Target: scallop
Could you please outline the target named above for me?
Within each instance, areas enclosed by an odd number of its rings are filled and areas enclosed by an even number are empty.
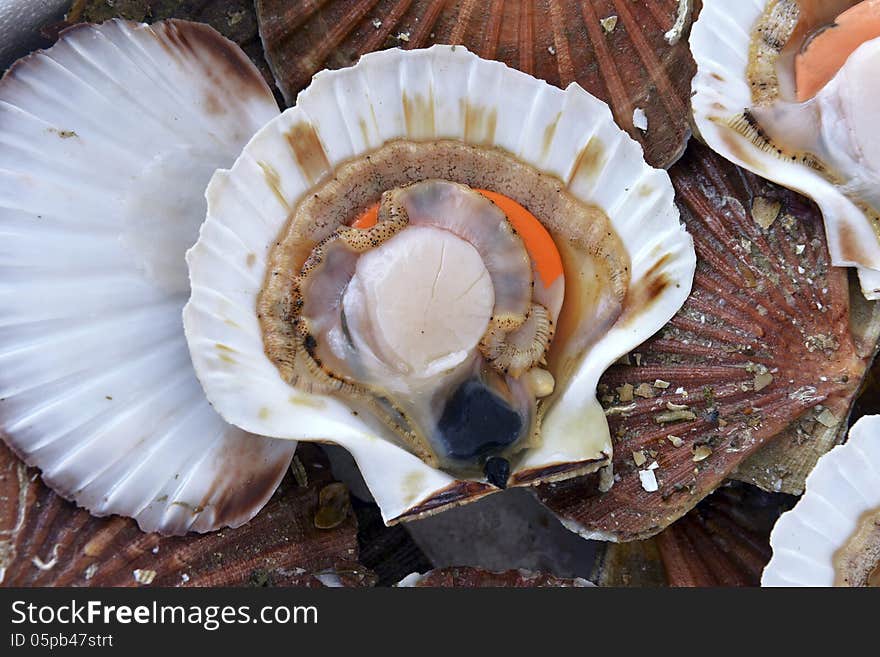
[[[83,24],[65,31],[56,45],[17,62],[0,82],[0,395],[0,431],[7,444],[29,464],[40,468],[47,485],[97,515],[118,514],[135,518],[143,530],[177,534],[245,523],[267,502],[290,464],[295,444],[250,435],[225,423],[210,407],[193,372],[179,315],[189,293],[184,252],[193,244],[205,211],[204,188],[217,167],[229,166],[254,131],[279,114],[272,93],[244,53],[208,26],[174,20],[149,26],[113,20],[101,25]]]
[[[606,484],[612,448],[608,426],[595,394],[598,377],[612,362],[659,329],[681,306],[691,287],[696,262],[692,240],[680,223],[668,175],[645,164],[640,147],[615,125],[607,106],[573,84],[563,91],[499,63],[483,60],[459,46],[435,46],[424,50],[390,50],[363,56],[355,67],[319,73],[290,110],[264,126],[229,170],[216,173],[208,188],[208,216],[197,243],[187,255],[193,292],[183,315],[193,363],[210,401],[226,420],[247,431],[288,440],[317,440],[338,443],[353,453],[387,523],[415,518],[512,486],[531,485],[604,469]]]
[[[811,0],[748,0],[733,7],[728,3],[712,0],[704,3],[702,14],[692,30],[691,45],[699,69],[693,83],[693,108],[696,125],[706,142],[725,157],[769,179],[812,197],[822,210],[834,266],[857,267],[864,295],[870,300],[880,298],[880,147],[874,127],[880,119],[876,71],[880,61],[880,4],[874,0],[822,2]]]
[[[846,443],[833,449],[821,459],[807,479],[806,492],[796,506],[779,519],[770,537],[773,555],[762,576],[762,586],[880,586],[880,416],[865,416],[853,425]]]
[[[600,400],[607,413],[614,442],[615,486],[598,496],[593,478],[581,478],[539,487],[538,498],[561,518],[567,527],[586,537],[624,542],[650,538],[677,520],[730,477],[752,482],[768,491],[802,494],[804,479],[821,455],[836,445],[875,352],[880,326],[877,305],[863,299],[856,283],[851,292],[846,269],[831,267],[821,216],[813,205],[801,196],[739,168],[700,144],[692,144],[684,158],[669,171],[683,218],[699,256],[693,290],[677,315],[653,337],[608,369],[599,382]]]
[[[565,89],[573,81],[609,104],[616,122],[643,146],[645,160],[653,166],[667,168],[681,156],[690,137],[688,107],[694,64],[686,41],[693,13],[692,0],[607,0],[603,2],[535,2],[531,0],[440,2],[433,0],[324,0],[320,2],[292,3],[286,0],[256,0],[254,4],[265,55],[281,93],[290,105],[320,69],[347,66],[366,53],[395,46],[405,49],[420,49],[436,44],[462,45],[485,59],[494,59]]]
[[[333,529],[317,528],[316,519],[328,494],[342,485],[332,480],[329,463],[318,447],[300,446],[296,455],[296,469],[291,469],[262,511],[241,527],[224,531],[180,536],[162,536],[156,533],[144,534],[133,520],[117,517],[98,518],[68,502],[46,487],[36,471],[28,468],[4,445],[0,445],[0,495],[4,501],[0,527],[0,587],[145,587],[315,586],[330,575],[347,586],[374,585],[377,577],[358,562],[358,523],[350,510]],[[399,567],[413,567],[404,561]]]

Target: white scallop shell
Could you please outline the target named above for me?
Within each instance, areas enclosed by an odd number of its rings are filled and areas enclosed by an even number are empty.
[[[771,534],[772,557],[762,574],[762,586],[833,586],[835,579],[833,555],[854,532],[863,513],[880,509],[880,416],[864,416],[852,426],[846,443],[836,447],[821,457],[806,481],[806,492],[794,508],[781,516]]]
[[[255,437],[224,423],[208,404],[193,371],[182,329],[181,310],[189,294],[184,257],[204,216],[203,188],[217,167],[229,165],[252,134],[279,111],[259,73],[240,49],[205,25],[172,21],[152,26],[116,21],[97,26],[78,26],[65,32],[57,45],[19,61],[0,82],[0,434],[27,463],[40,467],[47,484],[97,515],[118,514],[135,517],[143,530],[180,533],[243,523],[261,508],[286,470],[295,446],[288,442]]]
[[[680,223],[669,175],[644,163],[641,147],[614,123],[609,108],[574,83],[564,91],[501,64],[480,59],[460,46],[434,46],[425,50],[391,50],[365,55],[354,68],[319,73],[294,106],[256,134],[230,172],[217,172],[208,189],[208,216],[195,247],[188,254],[193,294],[183,316],[196,371],[214,407],[229,421],[249,431],[286,439],[334,441],[352,452],[386,520],[391,522],[496,491],[484,481],[463,482],[429,466],[412,454],[375,435],[337,399],[301,394],[283,381],[274,364],[265,355],[254,303],[264,280],[267,255],[291,209],[310,188],[315,172],[302,169],[285,135],[310,125],[330,167],[396,138],[450,138],[486,144],[492,132],[479,127],[466,130],[467,107],[498,113],[493,144],[565,182],[570,192],[605,209],[630,253],[634,287],[659,274],[672,282],[653,303],[621,321],[590,351],[570,386],[547,413],[543,423],[543,445],[529,452],[511,478],[575,462],[593,470],[607,463],[612,450],[607,422],[595,396],[598,378],[610,364],[654,333],[674,315],[689,293],[696,264],[692,239]],[[407,121],[406,98],[414,105],[427,103],[432,121]],[[589,170],[578,165],[587,149],[604,154],[605,166]],[[549,145],[541,142],[544,135],[554,135]]]
[[[767,4],[767,0],[704,0],[700,16],[691,29],[690,43],[697,70],[692,86],[692,104],[695,122],[701,137],[711,148],[729,160],[761,176],[812,198],[822,211],[832,262],[835,266],[857,266],[863,293],[870,300],[880,299],[880,241],[863,212],[833,184],[812,169],[797,162],[788,161],[763,151],[723,122],[738,115],[753,104],[747,74],[751,33]],[[849,245],[858,245],[858,253],[854,254]]]

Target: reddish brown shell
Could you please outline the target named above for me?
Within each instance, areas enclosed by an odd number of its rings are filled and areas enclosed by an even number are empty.
[[[761,573],[772,555],[769,540],[770,531],[781,513],[791,508],[796,500],[794,496],[766,493],[750,485],[735,483],[718,490],[680,520],[652,539],[624,544],[608,544],[598,559],[594,577],[596,582],[605,586],[760,586]]]
[[[429,571],[421,576],[414,585],[420,587],[449,587],[482,588],[498,587],[513,588],[545,588],[580,587],[591,585],[585,580],[559,578],[546,573],[536,573],[520,570],[511,570],[500,572],[493,572],[471,567],[452,567]]]
[[[850,303],[846,270],[831,268],[819,211],[799,196],[736,168],[697,143],[671,172],[684,222],[693,236],[699,261],[692,295],[669,324],[622,363],[609,369],[599,386],[614,441],[616,483],[608,493],[599,494],[594,478],[581,478],[540,488],[540,499],[579,530],[624,541],[653,536],[689,510],[724,481],[741,463],[797,420],[806,420],[812,426],[839,425],[845,418],[873,352],[850,333]],[[649,493],[641,484],[639,472],[655,462],[659,491]],[[806,431],[802,441],[787,444],[786,459],[801,450],[812,454],[810,434]]]
[[[674,0],[594,0],[586,3],[563,0],[455,0],[329,0],[297,3],[284,0],[257,0],[257,13],[266,56],[285,99],[291,104],[317,71],[351,65],[364,53],[389,47],[422,48],[436,43],[461,44],[484,58],[498,60],[563,88],[574,81],[611,105],[617,123],[644,145],[648,163],[666,168],[681,155],[691,131],[688,126],[690,82],[695,70],[687,45],[687,31],[690,25],[690,4]],[[647,131],[633,127],[635,110],[644,110],[648,123]],[[681,10],[685,12],[681,31],[673,30]]]
[[[333,483],[327,462],[319,448],[301,444],[295,467],[304,486],[289,474],[271,501],[254,519],[240,528],[183,537],[166,537],[141,532],[132,520],[120,517],[98,518],[62,499],[42,484],[37,472],[24,466],[4,445],[0,445],[0,524],[0,583],[4,586],[134,586],[148,584],[155,586],[231,586],[238,585],[321,586],[325,574],[347,587],[373,584],[374,576],[358,564],[357,522],[350,508],[333,529],[321,530],[314,525],[321,491]]]

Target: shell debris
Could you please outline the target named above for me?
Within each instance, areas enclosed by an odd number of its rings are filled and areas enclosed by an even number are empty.
[[[685,30],[692,8],[692,0],[679,0],[675,21],[671,29],[664,34],[665,41],[671,46],[676,45],[680,40]]]
[[[774,379],[773,375],[768,372],[763,373],[759,373],[755,375],[753,383],[754,389],[756,391],[762,390],[768,386],[772,383]]]
[[[712,449],[706,445],[696,445],[693,450],[693,462],[699,462],[704,460],[709,457],[712,453]]]
[[[651,385],[646,383],[641,383],[634,391],[635,395],[646,399],[654,397],[654,391]]]
[[[631,402],[633,399],[634,391],[634,387],[628,383],[624,383],[624,384],[616,388],[616,390],[620,402]]]
[[[154,580],[157,574],[156,570],[142,569],[135,569],[133,572],[133,576],[136,582],[140,584],[147,585],[151,584]]]
[[[634,127],[640,130],[644,131],[648,131],[648,118],[646,113],[644,109],[640,108],[636,108],[633,113],[632,119]]]
[[[752,208],[752,215],[755,221],[761,228],[766,229],[770,228],[780,215],[782,205],[780,201],[776,200],[771,200],[761,196],[756,196],[753,201]]]
[[[647,492],[656,492],[659,488],[655,473],[650,469],[639,471],[639,476],[642,488]]]
[[[830,410],[831,409],[826,408],[817,416],[816,420],[822,425],[828,428],[831,428],[837,425],[839,421],[835,414]]]
[[[600,20],[600,23],[604,31],[608,34],[614,31],[617,25],[618,21],[618,15],[611,15]]]

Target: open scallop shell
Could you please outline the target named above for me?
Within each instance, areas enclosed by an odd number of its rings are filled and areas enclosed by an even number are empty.
[[[103,587],[118,586],[209,587],[226,586],[320,586],[322,581],[339,581],[348,586],[369,585],[375,580],[371,573],[358,564],[357,522],[350,511],[334,529],[317,529],[314,519],[321,508],[321,491],[334,484],[326,458],[317,447],[304,446],[297,455],[296,477],[289,473],[265,508],[244,526],[203,535],[172,537],[143,533],[133,520],[119,517],[97,518],[59,497],[43,484],[36,470],[27,468],[6,446],[0,445],[0,498],[6,500],[0,507],[0,586],[18,587],[77,586]]]
[[[423,139],[443,138],[499,147],[561,181],[573,195],[600,206],[609,216],[631,258],[633,304],[588,354],[571,384],[544,418],[544,445],[529,452],[509,478],[511,485],[526,485],[596,469],[608,463],[611,445],[606,421],[595,396],[596,381],[608,365],[661,327],[687,297],[695,264],[691,238],[680,225],[667,174],[645,165],[640,147],[615,125],[607,106],[573,84],[563,91],[499,63],[480,59],[461,47],[436,46],[418,51],[392,50],[365,55],[356,67],[319,74],[293,107],[258,133],[229,172],[217,172],[208,189],[209,212],[198,242],[188,255],[193,292],[183,317],[196,370],[210,400],[227,420],[247,430],[286,439],[329,440],[347,448],[353,454],[387,522],[413,518],[496,491],[485,480],[457,480],[367,429],[367,425],[335,398],[301,394],[285,383],[266,354],[254,304],[267,268],[267,255],[290,211],[308,190],[340,163],[396,138]],[[577,434],[559,428],[577,426]]]
[[[524,0],[444,2],[433,0],[336,0],[293,4],[284,0],[256,0],[262,42],[280,89],[290,104],[320,69],[352,65],[362,54],[394,46],[412,50],[436,44],[461,44],[485,59],[495,59],[565,89],[573,81],[610,105],[616,122],[645,147],[645,159],[654,166],[667,167],[680,157],[690,135],[687,107],[694,66],[686,41],[691,21],[691,0],[610,0],[606,2],[535,2]]]
[[[625,541],[655,536],[735,473],[738,467],[769,444],[775,451],[771,469],[756,474],[753,480],[770,490],[797,489],[819,456],[835,445],[874,352],[877,336],[876,309],[856,315],[852,311],[846,270],[831,267],[820,216],[807,199],[737,168],[703,146],[693,143],[682,160],[670,171],[683,218],[694,239],[699,260],[692,294],[670,324],[605,374],[601,394],[614,438],[614,471],[620,479],[609,492],[597,495],[593,481],[573,479],[539,488],[539,497],[573,529],[588,537]],[[639,474],[656,462],[657,492],[644,488]]]
[[[0,82],[0,420],[2,437],[25,461],[40,468],[48,485],[98,515],[119,514],[134,517],[144,530],[177,533],[241,524],[253,516],[271,495],[289,465],[294,444],[251,436],[223,422],[206,401],[191,366],[179,314],[189,292],[183,252],[193,243],[204,212],[203,188],[217,167],[228,166],[256,129],[278,114],[274,98],[255,67],[237,47],[203,24],[169,21],[152,27],[114,20],[99,26],[81,25],[64,32],[58,45],[20,60]]]
[[[848,441],[822,457],[816,467],[807,479],[807,491],[796,506],[779,519],[770,537],[773,555],[762,576],[762,586],[831,586],[835,584],[834,556],[856,530],[864,513],[880,513],[880,416],[865,416],[851,428]]]
[[[863,292],[868,299],[880,299],[880,242],[863,210],[827,179],[809,167],[763,150],[733,129],[728,122],[752,105],[751,89],[746,76],[751,34],[769,0],[744,0],[734,3],[724,0],[704,0],[700,16],[693,26],[690,40],[692,52],[697,64],[697,73],[693,81],[693,110],[695,123],[703,140],[724,157],[766,178],[811,197],[819,206],[823,214],[832,263],[837,266],[854,266],[858,268]]]

